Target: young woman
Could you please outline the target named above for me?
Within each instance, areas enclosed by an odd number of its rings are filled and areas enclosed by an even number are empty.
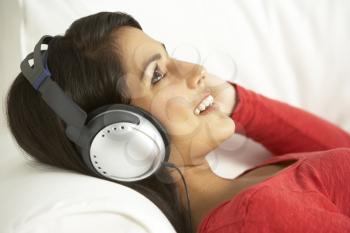
[[[350,232],[350,186],[347,179],[350,175],[350,136],[340,128],[310,113],[256,93],[235,83],[225,82],[207,73],[204,67],[172,58],[167,52],[163,44],[145,34],[137,21],[129,15],[119,12],[102,12],[76,20],[62,36],[54,36],[48,47],[48,66],[54,80],[84,111],[89,112],[102,105],[121,103],[140,107],[149,112],[165,126],[170,138],[170,162],[180,168],[186,180],[191,207],[188,214],[186,206],[186,189],[175,169],[164,168],[162,180],[153,176],[134,183],[122,183],[142,193],[160,208],[178,232],[276,232],[280,233],[299,232]],[[65,135],[64,124],[46,104],[20,72],[11,87],[7,99],[7,113],[9,126],[19,146],[40,162],[94,176],[84,165],[73,145]],[[204,157],[234,133],[243,134],[261,143],[276,156],[242,173],[234,180],[223,179],[214,175]],[[213,104],[206,108],[202,103],[209,93],[213,99]],[[192,217],[192,228],[188,217],[189,212]]]

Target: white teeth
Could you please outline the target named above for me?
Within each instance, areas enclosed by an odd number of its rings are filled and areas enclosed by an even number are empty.
[[[209,100],[211,99],[206,99],[204,102],[205,106],[208,107],[212,101]]]
[[[202,111],[205,110],[206,106],[203,102],[202,104],[199,105],[199,109]]]
[[[198,106],[198,107],[195,108],[194,113],[195,115],[199,115],[199,113],[207,108],[207,107],[212,105],[214,100],[212,96],[210,95],[202,101]]]

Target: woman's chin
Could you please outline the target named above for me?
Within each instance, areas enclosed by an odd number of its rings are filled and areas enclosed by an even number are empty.
[[[235,124],[233,120],[230,117],[226,116],[221,119],[217,122],[214,121],[209,124],[207,124],[207,132],[209,136],[213,142],[214,147],[219,145],[229,138],[234,134],[235,130]]]

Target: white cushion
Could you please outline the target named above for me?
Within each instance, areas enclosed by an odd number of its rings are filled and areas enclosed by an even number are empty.
[[[0,174],[0,202],[1,206],[0,217],[0,231],[6,233],[43,233],[52,232],[56,233],[99,232],[126,232],[130,233],[153,232],[175,232],[173,228],[161,211],[150,201],[138,192],[124,186],[108,181],[60,169],[33,161],[19,151],[12,151],[17,159],[9,159],[1,165],[5,167]],[[13,142],[9,135],[1,134],[1,142]]]
[[[350,1],[340,0],[323,0],[247,1],[243,0],[229,1],[165,1],[155,0],[141,1],[77,0],[73,1],[65,0],[26,0],[21,3],[21,40],[22,58],[28,53],[43,34],[62,34],[76,18],[101,11],[126,11],[139,21],[145,32],[154,38],[165,43],[171,54],[178,58],[203,64],[213,73],[220,75],[224,79],[234,81],[269,97],[281,100],[314,113],[350,131],[349,103],[350,95],[350,68],[348,64],[350,56]],[[4,159],[1,167],[6,167],[0,174],[0,231],[5,233],[22,232],[115,232],[164,232],[174,232],[167,220],[151,202],[136,192],[110,182],[48,167],[33,166],[13,149],[8,149],[8,154],[18,159]],[[235,135],[217,149],[208,154],[207,158],[214,172],[221,177],[232,179],[246,169],[271,156],[269,152],[260,144],[239,135]],[[7,140],[1,141],[3,145],[7,144]],[[96,229],[96,225],[106,227]]]

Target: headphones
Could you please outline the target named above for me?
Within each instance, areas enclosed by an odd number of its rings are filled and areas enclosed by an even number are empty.
[[[42,98],[66,125],[65,132],[70,141],[72,141],[80,154],[86,167],[99,177],[112,179],[117,181],[130,182],[142,180],[154,174],[163,165],[172,167],[175,166],[168,162],[170,151],[168,135],[164,126],[148,112],[138,107],[124,104],[114,104],[102,106],[87,114],[69,97],[64,92],[55,81],[50,78],[51,74],[48,68],[47,63],[48,50],[41,50],[42,45],[48,45],[53,37],[46,35],[41,38],[36,44],[33,52],[27,55],[20,65],[21,71],[36,91],[40,92]],[[35,60],[33,66],[28,63],[31,59]]]

